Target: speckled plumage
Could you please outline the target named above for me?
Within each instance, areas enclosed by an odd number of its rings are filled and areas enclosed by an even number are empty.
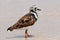
[[[35,14],[29,13],[27,14],[20,19],[19,19],[17,23],[16,23],[12,26],[7,29],[10,29],[12,32],[12,30],[21,28],[26,27],[32,26],[37,20],[34,15]]]
[[[18,20],[17,23],[16,23],[7,29],[8,32],[8,30],[13,31],[15,29],[25,28],[31,26],[37,21],[38,17],[37,12],[36,13],[37,9],[39,11],[41,10],[36,7],[31,7],[29,11],[29,13],[28,13]],[[25,36],[27,37],[28,36],[27,29],[25,31]]]

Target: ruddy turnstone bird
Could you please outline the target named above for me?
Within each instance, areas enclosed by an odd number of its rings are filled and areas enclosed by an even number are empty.
[[[33,25],[37,20],[38,14],[37,16],[37,11],[41,11],[41,9],[38,9],[35,5],[31,7],[30,8],[29,13],[28,13],[22,17],[22,18],[17,21],[17,23],[16,23],[7,29],[8,32],[8,30],[13,31],[15,29],[19,29],[28,27]],[[25,37],[28,37],[29,36],[27,31],[29,30],[27,29],[25,29]]]

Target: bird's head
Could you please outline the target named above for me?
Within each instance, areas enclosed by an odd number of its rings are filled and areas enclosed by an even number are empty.
[[[30,7],[30,11],[33,11],[31,12],[35,11],[34,12],[39,11],[41,11],[41,9],[40,9],[35,5],[34,5]]]

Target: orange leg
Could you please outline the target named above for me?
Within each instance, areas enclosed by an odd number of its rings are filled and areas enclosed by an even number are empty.
[[[26,28],[25,33],[25,38],[27,38],[29,36],[27,31],[28,31]]]

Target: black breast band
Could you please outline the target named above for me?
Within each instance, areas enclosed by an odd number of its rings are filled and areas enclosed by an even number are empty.
[[[34,14],[31,14],[35,19],[37,22],[37,19]]]

